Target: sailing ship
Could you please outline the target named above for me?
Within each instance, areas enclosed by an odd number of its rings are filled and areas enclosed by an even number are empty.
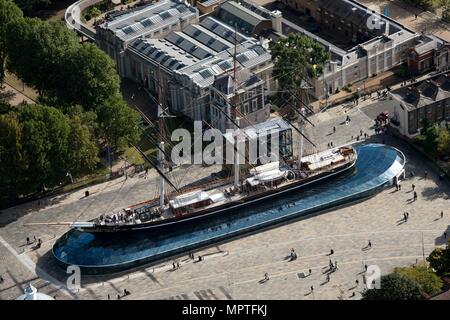
[[[279,161],[267,163],[250,169],[243,180],[239,180],[239,168],[235,168],[234,179],[236,183],[222,182],[216,182],[206,186],[200,186],[195,189],[184,192],[176,192],[168,196],[169,201],[164,201],[165,195],[161,194],[159,198],[131,206],[99,217],[91,221],[70,223],[70,227],[86,232],[96,233],[129,231],[149,229],[158,230],[179,226],[185,223],[193,223],[203,219],[216,217],[225,214],[232,214],[239,209],[283,196],[287,193],[296,191],[304,187],[346,172],[354,166],[357,156],[354,148],[350,146],[346,146],[331,149],[301,158],[301,166],[280,165]],[[162,184],[165,178],[161,178]]]
[[[238,135],[233,136],[234,150],[233,176],[203,184],[199,184],[193,188],[178,189],[171,181],[167,174],[164,135],[162,131],[164,127],[164,117],[168,115],[160,102],[160,81],[155,81],[157,90],[156,101],[158,103],[159,133],[160,140],[156,145],[158,149],[158,160],[156,164],[150,159],[137,147],[136,148],[147,161],[151,163],[159,175],[159,196],[150,200],[106,213],[90,221],[81,221],[62,223],[45,223],[49,225],[59,225],[64,224],[84,232],[101,233],[128,232],[142,230],[149,230],[160,231],[190,223],[196,223],[202,219],[210,219],[223,215],[230,215],[249,206],[253,206],[287,194],[345,173],[354,167],[357,157],[355,149],[351,146],[342,146],[302,156],[303,144],[303,138],[315,146],[302,132],[302,128],[306,122],[311,123],[305,115],[305,107],[309,109],[308,104],[295,96],[303,105],[300,112],[296,107],[292,108],[298,115],[299,123],[297,128],[287,117],[282,117],[299,135],[296,157],[270,162],[256,166],[252,165],[241,166],[240,159],[241,154],[236,147],[238,143]],[[236,129],[241,129],[239,123],[240,119],[235,109],[232,118],[228,113],[223,113],[234,124]],[[166,183],[173,187],[173,192],[166,193]],[[236,63],[233,70],[234,74],[233,79],[236,80]],[[41,223],[30,223],[30,225]],[[151,121],[146,117],[147,122]]]

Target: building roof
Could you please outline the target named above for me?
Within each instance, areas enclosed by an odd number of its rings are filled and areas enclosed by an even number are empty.
[[[236,2],[232,1],[228,1],[220,5],[216,13],[217,17],[231,25],[235,24],[238,30],[248,35],[253,35],[255,28],[262,22],[267,20],[267,19],[241,5]]]
[[[419,37],[418,37],[416,41],[416,44],[413,49],[415,50],[417,54],[421,55],[429,52],[435,49],[438,49],[443,46],[444,42],[443,40],[436,37],[432,35],[423,35]]]
[[[195,63],[200,60],[195,57],[190,55],[185,52],[178,47],[163,39],[143,39],[141,38],[136,40],[129,46],[129,50],[133,50],[137,53],[141,55],[145,59],[149,59],[161,64],[161,65],[172,70],[177,70],[182,68],[188,65]]]
[[[229,48],[233,46],[233,44],[217,35],[204,27],[200,25],[191,25],[184,29],[183,28],[183,32],[193,38],[217,52],[219,52]]]
[[[242,129],[241,130],[244,134],[247,139],[255,139],[258,137],[262,137],[275,132],[280,132],[288,130],[291,130],[291,126],[282,118],[277,117],[268,120],[264,122],[257,123]],[[224,134],[223,136],[228,142],[233,143],[234,141],[233,133],[231,131]]]
[[[423,81],[391,91],[390,93],[394,99],[400,102],[402,106],[406,107],[408,111],[410,111],[445,99],[450,98],[450,77],[448,73],[439,75],[431,79]]]
[[[199,59],[203,59],[213,55],[217,52],[212,49],[186,34],[182,32],[174,31],[167,35],[165,39],[191,55]]]
[[[178,70],[176,73],[189,77],[200,87],[207,87],[213,84],[215,77],[233,68],[233,60],[234,50],[229,49],[221,52],[214,56],[196,63],[183,69]],[[237,54],[236,59],[237,68],[242,69],[246,68],[250,69],[262,63],[271,63],[271,56],[264,48],[252,41],[248,41],[238,45],[236,49]]]
[[[195,8],[179,0],[161,0],[161,1],[148,4],[131,10],[127,10],[124,14],[111,16],[109,19],[98,27],[112,31],[116,36],[124,41],[128,41],[160,29],[167,25],[170,25],[177,22],[182,19],[192,16],[198,16],[198,10]]]
[[[237,31],[236,33],[234,28],[213,17],[207,17],[199,24],[203,27],[222,38],[229,42],[234,44],[236,38],[236,43],[241,43],[247,40],[252,39]]]
[[[236,72],[236,80],[234,80],[231,74],[227,73],[217,76],[214,80],[212,86],[224,94],[227,95],[233,94],[235,89],[235,84],[237,89],[247,90],[245,89],[263,81],[257,76],[253,74],[247,69],[241,69]]]

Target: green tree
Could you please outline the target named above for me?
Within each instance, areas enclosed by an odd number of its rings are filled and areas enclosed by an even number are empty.
[[[297,33],[290,33],[287,38],[281,38],[276,42],[271,44],[270,49],[274,66],[273,76],[279,81],[280,88],[291,90],[298,90],[303,81],[316,77],[322,73],[324,64],[330,59],[330,55],[321,44],[306,36],[301,35]]]
[[[446,248],[444,248],[439,247],[434,249],[431,253],[427,259],[427,260],[430,264],[431,267],[436,271],[438,275],[443,276],[449,276],[450,274],[450,239]]]
[[[12,168],[21,168],[20,172],[14,172],[13,179],[17,179],[16,187],[13,188],[16,197],[39,191],[44,187],[52,187],[65,181],[67,172],[69,172],[74,176],[93,169],[98,160],[97,156],[98,150],[87,126],[83,125],[79,117],[70,117],[63,114],[60,110],[50,107],[38,105],[29,105],[16,108],[11,112],[3,116],[3,122],[14,123],[5,128],[17,128],[16,140],[11,139],[0,141],[3,150],[8,150],[12,156],[7,157],[6,171]],[[20,166],[15,166],[15,164],[20,159]],[[8,172],[3,173],[7,178]],[[13,137],[10,133],[7,137]],[[12,141],[17,141],[14,145]],[[10,129],[9,132],[14,132]]]
[[[401,275],[418,284],[423,292],[429,295],[432,295],[440,292],[443,285],[443,282],[440,277],[433,272],[431,268],[427,268],[424,264],[420,266],[407,267],[399,268],[395,268],[393,272]]]
[[[33,9],[44,7],[45,7],[51,4],[51,1],[49,0],[14,0],[17,5],[25,12],[27,13],[31,13]]]
[[[425,139],[424,144],[425,142],[424,149],[429,153],[435,155],[437,150],[437,146],[438,130],[436,126],[433,126],[428,128],[425,132]]]
[[[14,113],[0,115],[0,182],[0,204],[4,203],[7,199],[15,198],[20,191],[23,184],[22,181],[24,165],[21,153],[21,126],[17,117]]]
[[[3,114],[8,113],[11,109],[10,101],[14,96],[15,94],[11,91],[6,91],[6,88],[0,82],[0,114]]]
[[[381,278],[380,289],[376,289],[366,290],[362,293],[363,300],[418,300],[422,298],[420,291],[420,286],[414,282],[400,274],[396,273],[391,273],[391,274],[382,276]]]
[[[97,113],[100,135],[108,145],[117,151],[130,144],[134,144],[138,142],[141,134],[141,131],[138,125],[138,122],[140,118],[138,113],[126,104],[121,97],[115,96],[110,99],[97,109]]]
[[[447,128],[440,128],[436,139],[437,147],[437,153],[440,155],[445,155],[450,154],[450,134]]]
[[[61,66],[63,70],[60,76],[63,81],[59,81],[55,87],[54,93],[62,103],[69,104],[78,104],[83,106],[87,110],[92,109],[108,100],[109,98],[120,94],[120,82],[116,71],[114,62],[109,56],[94,45],[87,43],[88,44],[79,45],[77,50],[69,53],[66,57],[65,64]]]
[[[6,36],[10,31],[9,29],[12,24],[22,19],[22,12],[12,0],[0,0],[0,83],[2,83],[4,79],[5,75],[5,64],[7,56],[6,43]]]
[[[6,36],[6,43],[8,54],[8,68],[19,76],[23,81],[37,89],[41,95],[53,91],[60,83],[65,81],[63,76],[64,67],[69,56],[78,49],[80,45],[74,32],[68,29],[65,25],[60,22],[52,21],[45,21],[35,18],[34,19],[26,18],[11,25]]]

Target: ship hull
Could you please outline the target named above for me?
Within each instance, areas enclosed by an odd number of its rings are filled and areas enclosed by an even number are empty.
[[[168,220],[163,220],[144,223],[136,225],[103,226],[99,226],[84,228],[78,228],[80,231],[94,233],[104,233],[129,232],[147,230],[151,230],[156,232],[165,231],[185,225],[195,223],[205,219],[211,219],[226,214],[232,214],[234,210],[242,209],[250,205],[254,205],[266,202],[276,197],[280,197],[292,192],[297,191],[307,186],[327,181],[332,178],[347,172],[353,168],[356,161],[356,156],[354,160],[332,171],[327,172],[308,178],[303,179],[295,183],[279,188],[249,196],[242,200],[224,204],[220,206],[203,210],[190,214]]]

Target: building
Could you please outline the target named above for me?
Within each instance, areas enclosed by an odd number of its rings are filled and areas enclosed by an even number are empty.
[[[210,111],[211,125],[216,128],[224,132],[228,129],[234,129],[236,126],[230,119],[240,118],[239,122],[239,126],[244,127],[266,121],[270,115],[270,107],[265,105],[264,88],[264,82],[257,76],[249,72],[248,69],[242,69],[236,72],[235,80],[233,74],[226,73],[215,78],[210,90]]]
[[[450,121],[450,73],[444,73],[424,81],[418,82],[389,92],[394,104],[394,113],[392,117],[391,124],[394,128],[398,130],[400,134],[411,138],[419,134],[422,127],[423,119],[427,118],[430,124],[444,125]]]
[[[278,148],[278,154],[282,159],[277,160],[288,160],[292,158],[293,154],[293,141],[292,128],[284,119],[277,117],[271,117],[269,120],[244,128],[241,136],[245,142],[243,145],[242,153],[249,157],[244,162],[248,162],[247,160],[255,160],[250,158],[250,145],[255,148],[256,155],[258,158],[255,164],[259,165],[263,164],[264,160],[267,162],[267,160],[260,157],[272,157],[272,150],[271,144],[273,139],[277,138]],[[236,141],[232,130],[224,134],[225,143],[231,145]],[[260,144],[266,148],[264,149],[260,149]]]
[[[419,35],[393,20],[385,16],[378,14],[357,2],[350,0],[281,0],[284,6],[283,15],[289,19],[283,18],[283,33],[286,34],[291,31],[302,33],[323,44],[331,54],[331,61],[324,66],[323,74],[317,79],[313,79],[313,96],[318,99],[332,94],[346,85],[367,79],[401,64],[407,62],[407,50],[416,45],[416,40]]]
[[[237,70],[247,69],[263,81],[265,90],[272,91],[276,84],[271,75],[273,66],[270,55],[267,50],[267,41],[261,41],[254,37],[255,32],[267,32],[271,30],[272,20],[267,18],[267,11],[264,17],[239,4],[226,2],[219,6],[217,10],[206,17],[200,22],[191,24],[179,30],[174,30],[159,38],[141,36],[130,42],[124,52],[122,61],[123,69],[120,75],[141,83],[154,95],[159,90],[161,99],[168,105],[173,113],[182,114],[194,120],[200,120],[211,121],[210,96],[210,88],[216,77],[230,72],[235,66]],[[263,117],[259,114],[248,117],[257,121],[261,121],[269,115]],[[236,65],[233,60],[236,53]]]
[[[162,1],[148,3],[125,11],[121,11],[108,15],[105,22],[96,27],[96,42],[99,47],[111,56],[116,63],[119,75],[126,78],[128,74],[128,69],[125,65],[125,51],[133,42],[139,38],[161,38],[173,31],[182,29],[190,25],[199,21],[199,13],[197,9],[187,4],[180,0],[160,0]]]
[[[444,42],[443,40],[431,35],[427,36],[421,36],[417,38],[417,44],[408,50],[408,56],[407,63],[409,72],[414,75],[418,75],[433,70],[442,71],[447,70],[450,63],[449,54],[450,48],[450,44]]]

